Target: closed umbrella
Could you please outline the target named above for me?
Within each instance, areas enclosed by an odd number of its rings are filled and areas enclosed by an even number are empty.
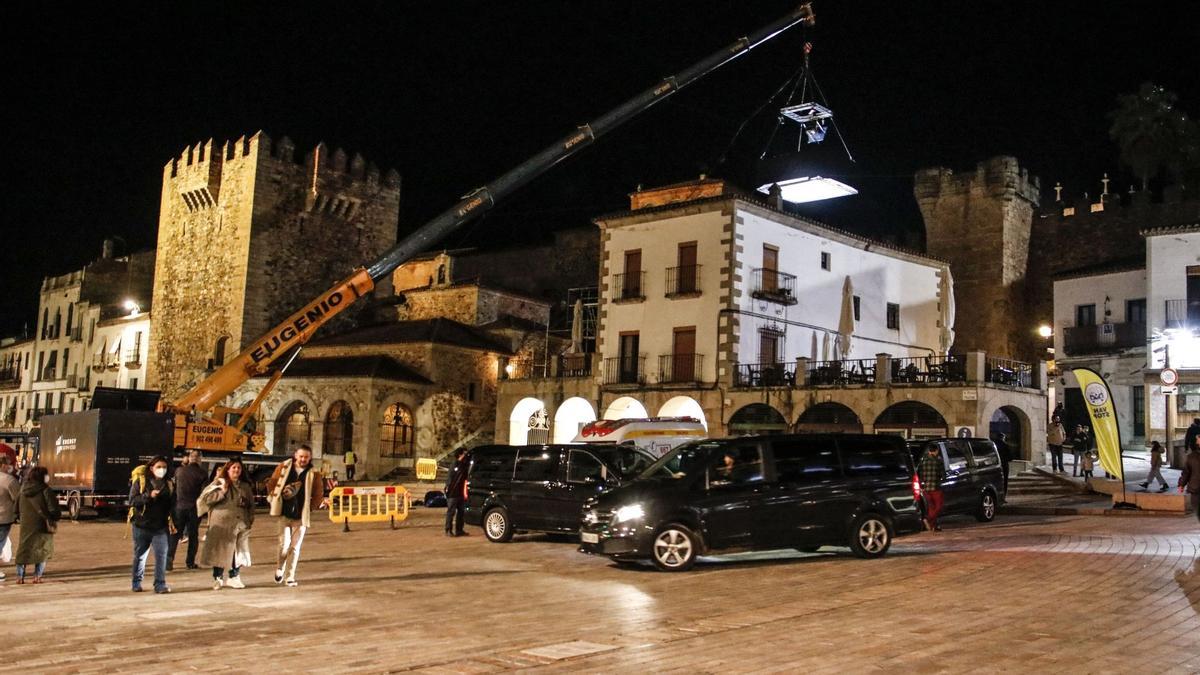
[[[950,349],[954,342],[955,334],[953,327],[955,320],[955,305],[953,291],[953,281],[949,267],[945,267],[940,274],[938,293],[941,312],[940,311],[941,331],[939,337],[940,347],[943,354],[948,354]]]
[[[853,297],[854,291],[851,279],[847,274],[844,281],[842,303],[838,329],[838,346],[841,358],[848,358],[851,348],[851,338],[854,328]]]
[[[577,299],[573,308],[573,313],[571,333],[571,346],[570,351],[574,354],[582,353],[583,349],[583,306],[582,299]]]
[[[825,331],[823,335],[822,346],[821,360],[826,361],[830,360],[830,333]]]

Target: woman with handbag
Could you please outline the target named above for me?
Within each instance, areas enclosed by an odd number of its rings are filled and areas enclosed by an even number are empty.
[[[34,565],[34,577],[32,583],[41,584],[46,563],[53,555],[53,540],[61,514],[57,499],[49,486],[49,473],[45,466],[37,466],[32,469],[21,489],[18,510],[20,521],[20,538],[15,558],[18,584],[25,583],[27,565]]]
[[[219,590],[227,584],[231,588],[241,589],[246,587],[239,575],[241,568],[251,565],[249,538],[254,519],[254,497],[252,485],[244,479],[245,471],[241,460],[233,459],[226,463],[219,471],[215,480],[202,491],[197,502],[197,514],[202,517],[205,513],[209,513],[209,523],[206,537],[202,544],[199,558],[200,564],[213,567],[213,590]],[[223,578],[228,567],[228,582]]]

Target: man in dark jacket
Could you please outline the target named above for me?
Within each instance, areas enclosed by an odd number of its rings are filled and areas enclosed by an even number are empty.
[[[1200,435],[1200,418],[1193,418],[1192,422],[1186,431],[1185,435],[1184,450],[1186,461],[1186,453],[1190,453],[1196,446],[1196,440]],[[1173,462],[1173,448],[1169,442],[1166,447],[1167,463],[1170,464]]]
[[[174,488],[171,482],[166,476],[168,462],[165,457],[158,456],[149,462],[142,473],[133,477],[129,498],[133,543],[132,590],[139,593],[143,590],[141,585],[149,552],[152,547],[155,555],[154,588],[156,593],[170,593],[171,589],[166,582],[166,561],[169,545],[169,533],[171,515],[175,503]]]
[[[180,468],[174,473],[175,493],[174,519],[175,531],[170,534],[167,561],[167,571],[173,570],[173,563],[180,539],[186,536],[187,540],[186,565],[189,570],[199,568],[195,561],[198,545],[199,516],[197,514],[197,501],[202,490],[207,481],[207,474],[202,465],[202,456],[199,450],[189,452]]]
[[[1185,459],[1178,483],[1180,492],[1186,492],[1190,498],[1189,508],[1200,520],[1200,448],[1194,440],[1190,450]]]
[[[449,473],[444,489],[447,500],[447,510],[445,520],[445,536],[464,536],[468,534],[464,529],[464,520],[466,501],[466,480],[469,463],[467,458],[468,454],[466,448],[461,447],[456,450],[456,460]]]

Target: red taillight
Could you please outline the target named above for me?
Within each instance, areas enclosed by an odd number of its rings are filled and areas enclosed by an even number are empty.
[[[915,500],[919,500],[921,496],[921,488],[920,481],[918,476],[914,476],[912,483],[912,489]]]
[[[465,500],[469,494],[469,480],[465,481],[464,480],[463,496]]]

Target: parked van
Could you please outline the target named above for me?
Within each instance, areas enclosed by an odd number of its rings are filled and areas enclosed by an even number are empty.
[[[573,440],[574,443],[583,443],[591,445],[620,444],[631,444],[659,457],[681,444],[707,437],[707,431],[704,426],[698,419],[690,417],[658,417],[654,418],[637,418],[614,420],[599,420],[585,425]]]
[[[606,555],[619,562],[649,559],[662,571],[689,570],[698,555],[717,550],[758,550],[791,547],[812,552],[825,545],[849,546],[854,554],[868,558],[885,555],[895,535],[921,531],[921,516],[916,504],[915,467],[902,439],[894,436],[855,434],[809,434],[748,437],[699,441],[680,446],[649,467],[638,479],[594,497],[586,506],[580,531],[583,553]]]
[[[485,536],[492,542],[508,542],[515,533],[524,531],[577,532],[583,506],[587,499],[638,476],[655,461],[655,457],[633,446],[528,445],[524,446],[490,445],[471,450],[467,479],[466,523],[483,528]]]
[[[939,448],[946,470],[941,486],[944,502],[940,517],[959,514],[974,515],[979,522],[991,522],[995,517],[998,505],[1004,503],[1006,496],[1006,483],[998,450],[992,441],[984,438],[942,438],[930,440],[909,442],[909,449],[914,462],[918,462],[931,443]]]

